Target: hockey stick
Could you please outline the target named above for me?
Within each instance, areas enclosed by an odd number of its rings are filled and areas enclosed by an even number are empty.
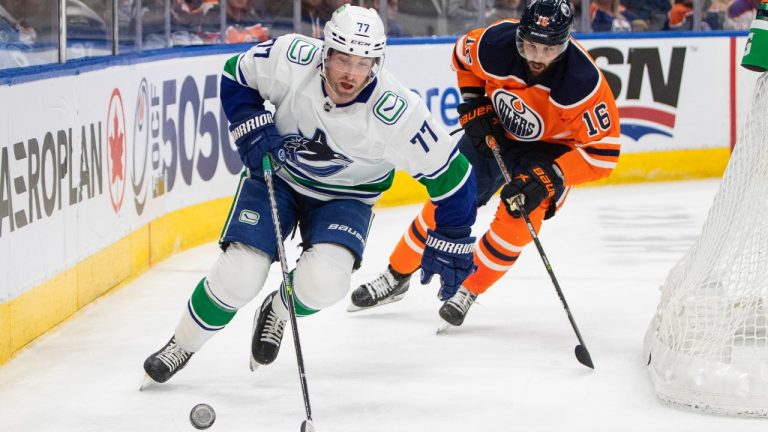
[[[523,209],[523,204],[522,199],[519,195],[514,197],[514,203],[524,220],[541,258],[550,277],[565,310],[572,327],[578,339],[579,343],[575,348],[575,353],[576,357],[580,363],[590,368],[594,369],[594,365],[574,319],[548,259],[528,215]],[[492,135],[486,135],[486,145],[490,148],[507,184],[513,180],[501,156],[500,150],[495,139]]]
[[[294,304],[293,293],[293,289],[289,274],[281,230],[273,181],[273,173],[272,166],[269,155],[264,155],[262,161],[262,165],[267,187],[269,198],[272,218],[283,279],[283,283],[287,296],[288,306],[299,374],[306,414],[306,418],[301,425],[301,432],[314,432],[306,376],[297,325],[297,319]]]

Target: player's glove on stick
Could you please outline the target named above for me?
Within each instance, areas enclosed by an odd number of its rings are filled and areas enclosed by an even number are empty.
[[[273,120],[272,114],[268,111],[258,111],[254,115],[239,123],[231,125],[230,129],[235,140],[240,157],[243,163],[252,173],[257,175],[262,173],[262,156],[266,153],[270,153],[275,164],[279,166],[285,164],[286,156],[283,139],[278,132]]]
[[[523,204],[523,210],[528,214],[539,206],[545,199],[553,197],[563,186],[563,177],[560,168],[554,163],[550,161],[539,161],[535,162],[525,162],[518,166],[512,176],[512,181],[504,186],[501,191],[500,196],[505,205],[507,212],[515,218],[522,217],[515,202],[515,197],[521,196]]]
[[[495,138],[497,143],[502,147],[508,140],[500,123],[499,118],[494,109],[490,99],[484,96],[469,99],[457,106],[457,111],[459,115],[459,121],[466,134],[471,140],[472,144],[479,153],[488,156],[492,156],[492,152],[485,143],[485,137],[490,134]]]
[[[473,253],[475,237],[469,236],[469,228],[464,229],[444,230],[445,231],[454,231],[443,234],[427,229],[427,237],[421,264],[421,284],[428,284],[435,274],[439,275],[442,281],[438,297],[443,301],[450,299],[457,291],[463,282],[476,268],[473,258]]]

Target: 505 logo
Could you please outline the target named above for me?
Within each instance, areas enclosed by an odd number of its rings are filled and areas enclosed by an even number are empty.
[[[242,168],[242,163],[229,135],[228,122],[219,102],[218,87],[218,75],[206,75],[201,86],[194,77],[188,76],[181,80],[166,80],[159,83],[152,83],[145,79],[140,84],[135,104],[132,155],[129,165],[131,184],[136,212],[141,215],[149,197],[155,198],[172,191],[179,181],[191,186],[195,177],[208,182],[214,175],[221,158],[229,174],[237,174]]]

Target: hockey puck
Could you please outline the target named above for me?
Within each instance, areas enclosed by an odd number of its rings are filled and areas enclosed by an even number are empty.
[[[196,404],[190,412],[190,422],[195,428],[200,430],[207,429],[213,424],[216,418],[215,412],[211,406],[206,404]]]

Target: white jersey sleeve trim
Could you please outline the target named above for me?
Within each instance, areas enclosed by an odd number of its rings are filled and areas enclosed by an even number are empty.
[[[616,167],[617,163],[615,162],[611,162],[595,159],[588,154],[581,148],[576,148],[580,155],[589,163],[594,166],[601,168],[612,169]]]

